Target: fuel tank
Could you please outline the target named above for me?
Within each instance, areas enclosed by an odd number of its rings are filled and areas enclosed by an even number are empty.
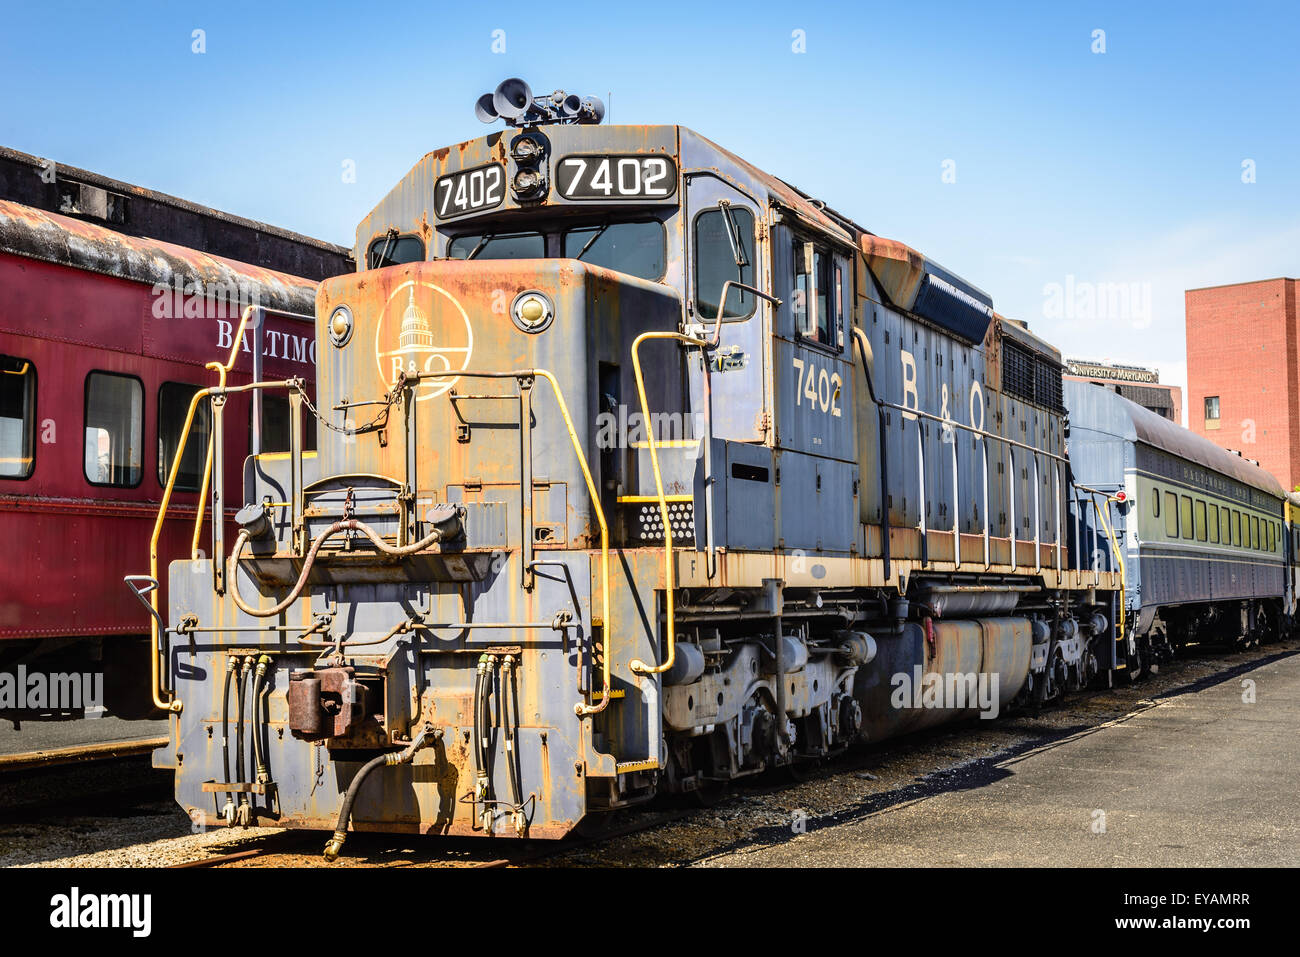
[[[1032,639],[1029,618],[992,618],[976,620],[927,620],[905,623],[897,634],[876,633],[878,652],[870,667],[858,671],[854,693],[863,709],[863,739],[876,741],[957,720],[980,716],[994,718],[1014,699],[1024,685],[1029,668]]]

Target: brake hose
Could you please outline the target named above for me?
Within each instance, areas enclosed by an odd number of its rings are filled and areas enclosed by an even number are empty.
[[[426,725],[404,750],[395,753],[391,752],[377,756],[362,766],[352,780],[345,794],[333,835],[327,844],[324,853],[325,860],[332,862],[337,860],[346,839],[353,805],[360,788],[368,776],[376,769],[383,766],[395,766],[409,763],[417,751],[428,743],[430,738],[436,740],[442,737],[443,731]]]

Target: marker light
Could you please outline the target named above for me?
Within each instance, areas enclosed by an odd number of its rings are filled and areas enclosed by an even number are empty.
[[[354,326],[352,314],[347,306],[339,306],[333,312],[330,317],[328,329],[330,340],[335,347],[343,347],[350,339]]]
[[[554,308],[548,296],[540,291],[529,290],[521,293],[515,298],[511,308],[512,318],[518,328],[529,333],[539,333],[549,326],[554,317]]]

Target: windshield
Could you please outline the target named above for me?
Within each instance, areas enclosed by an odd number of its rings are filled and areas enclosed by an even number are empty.
[[[663,223],[654,219],[629,222],[604,222],[571,227],[563,233],[559,248],[560,255],[651,281],[661,281],[666,271],[666,232]],[[461,260],[530,259],[547,257],[547,237],[541,232],[495,232],[488,230],[453,237],[447,246],[447,258]],[[551,248],[556,249],[553,239]]]
[[[545,239],[540,232],[501,234],[485,233],[456,236],[449,244],[448,257],[452,259],[528,259],[545,258]]]
[[[666,254],[664,226],[658,221],[644,221],[579,227],[569,230],[564,237],[564,257],[576,259],[648,280],[657,281],[664,275]]]

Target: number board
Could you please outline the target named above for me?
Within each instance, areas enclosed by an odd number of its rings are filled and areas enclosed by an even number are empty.
[[[435,217],[441,220],[494,208],[503,202],[505,191],[505,174],[502,164],[490,164],[483,166],[451,173],[440,177],[434,185]]]
[[[574,154],[563,157],[556,166],[557,188],[562,198],[578,201],[640,201],[666,199],[676,193],[677,171],[672,158],[656,154],[609,155],[605,154]]]

